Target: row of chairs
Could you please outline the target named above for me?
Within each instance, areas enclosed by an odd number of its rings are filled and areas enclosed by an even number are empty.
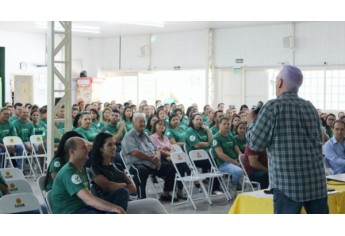
[[[47,171],[47,153],[44,144],[42,135],[32,135],[30,138],[30,143],[32,148],[32,152],[30,153],[27,152],[23,143],[20,137],[16,136],[8,136],[3,138],[3,142],[5,147],[5,154],[4,167],[7,167],[8,165],[13,168],[14,167],[12,161],[12,160],[16,160],[20,159],[27,160],[30,168],[30,173],[34,174],[33,175],[36,180],[36,175],[34,170],[33,167],[33,159],[35,160],[39,171],[41,175]],[[23,154],[17,153],[15,155],[11,155],[11,154],[8,149],[8,146],[14,146],[16,145],[22,147],[23,151]],[[37,153],[36,148],[34,148],[40,145],[42,145],[43,154],[41,154]],[[39,158],[43,158],[43,170],[41,167],[39,160]]]
[[[3,168],[5,169],[0,169],[0,171],[6,181],[9,190],[11,194],[2,196],[0,199],[0,213],[5,214],[27,213],[31,212],[32,213],[38,213],[43,214],[43,212],[39,202],[37,198],[33,193],[33,191],[29,183],[26,181],[22,171],[16,168]]]

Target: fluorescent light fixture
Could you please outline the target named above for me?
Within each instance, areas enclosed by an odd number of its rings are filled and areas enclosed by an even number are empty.
[[[164,27],[164,21],[115,21],[115,22],[123,24],[127,24],[136,25],[147,26],[158,27],[162,27],[160,28]]]
[[[99,34],[100,32],[100,27],[98,26],[92,26],[86,25],[76,24],[72,22],[72,31],[75,32],[88,33]],[[46,21],[39,21],[35,22],[35,27],[38,29],[47,29],[48,27],[48,22]],[[56,31],[64,31],[63,27],[58,23],[56,23],[54,28],[55,28]]]

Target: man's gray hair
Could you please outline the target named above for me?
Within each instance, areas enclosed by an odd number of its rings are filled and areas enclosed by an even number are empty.
[[[133,122],[134,122],[139,118],[141,118],[145,120],[145,114],[143,113],[136,112],[138,113],[134,113],[133,118]]]
[[[279,74],[278,79],[282,79],[288,91],[296,92],[297,93],[299,89],[302,84],[303,80],[303,75],[300,69],[296,67],[289,65],[284,65],[282,68],[282,69]]]

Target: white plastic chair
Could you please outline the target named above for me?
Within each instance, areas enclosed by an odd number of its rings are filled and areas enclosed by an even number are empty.
[[[120,151],[120,156],[123,163],[124,163],[125,169],[124,171],[127,176],[135,183],[134,180],[133,175],[130,174],[129,169],[124,159],[122,151]],[[159,198],[158,194],[155,188],[153,181],[151,180],[151,176],[153,175],[149,175],[147,183],[149,188],[151,188],[154,193],[155,194],[157,198]],[[139,182],[139,183],[141,182],[138,170],[132,165],[131,168],[132,168],[136,171]],[[162,188],[161,187],[158,182],[159,187],[161,192],[163,192]],[[138,191],[139,193],[141,192],[139,191]],[[139,187],[140,189],[140,186]]]
[[[248,175],[244,166],[245,158],[245,154],[241,154],[240,156],[239,154],[239,160],[242,168],[244,172],[242,187],[242,191],[243,193],[245,189],[245,185],[248,184],[250,187],[252,191],[259,190],[261,189],[260,183],[259,182],[251,181],[250,180]],[[254,184],[255,186],[255,187],[253,186]],[[256,186],[256,190],[255,188]]]
[[[32,156],[30,156],[28,155],[25,147],[20,137],[16,136],[8,136],[3,138],[3,142],[5,147],[6,152],[5,157],[5,164],[4,164],[6,167],[9,161],[11,167],[13,168],[14,167],[11,160],[18,159],[23,159],[23,165],[25,159],[29,161],[28,162],[30,167],[31,174],[32,172],[34,176],[34,178],[36,178],[35,173],[32,167]],[[7,146],[15,146],[13,145],[17,145],[22,147],[23,151],[22,155],[18,155],[17,152],[15,156],[11,156],[8,150]]]
[[[228,186],[230,185],[230,179],[231,175],[230,173],[226,173],[219,170],[217,165],[215,161],[215,157],[213,155],[213,151],[212,153],[213,148],[212,147],[209,151],[209,155],[210,155],[213,166],[214,169],[216,173],[221,173],[225,176],[223,177],[227,176],[227,179],[225,183],[227,187]]]
[[[197,168],[195,164],[195,162],[199,161],[206,160],[210,163],[211,169],[212,170],[208,173],[203,173],[198,175],[205,176],[206,178],[210,178],[211,182],[208,191],[210,196],[212,190],[214,179],[215,178],[217,178],[223,191],[224,192],[227,199],[229,202],[231,200],[231,196],[228,190],[228,185],[227,187],[226,183],[223,178],[226,174],[219,171],[217,167],[214,164],[210,157],[206,151],[202,149],[197,149],[199,150],[193,150],[189,152],[189,156],[191,160],[192,165],[195,172],[197,172]]]
[[[171,155],[171,160],[176,171],[175,180],[174,179],[173,195],[171,196],[175,196],[176,185],[177,181],[181,182],[185,191],[187,195],[187,200],[183,202],[176,204],[175,205],[178,205],[186,203],[190,200],[195,210],[196,210],[196,207],[194,203],[194,200],[199,200],[205,198],[193,199],[192,197],[192,193],[194,184],[192,184],[196,181],[198,181],[205,196],[205,197],[211,206],[212,204],[209,195],[202,181],[206,179],[206,177],[199,176],[199,175],[192,171],[190,176],[181,176],[178,169],[177,164],[181,164],[185,163],[186,164],[192,169],[194,167],[192,167],[187,154],[183,152],[173,152]],[[172,198],[171,205],[174,206],[174,202],[174,198]],[[190,183],[188,187],[187,188],[186,183]]]
[[[173,151],[176,152],[183,152],[183,150],[180,145],[176,144],[173,144],[172,147],[173,147]]]
[[[47,169],[47,154],[46,149],[45,149],[42,135],[34,135],[30,136],[30,141],[32,149],[32,155],[36,160],[39,170],[41,174],[46,173]],[[35,145],[37,147],[42,144],[42,148],[44,153],[42,154],[38,154],[35,149]],[[39,160],[39,158],[44,158],[43,171],[42,169]]]
[[[41,214],[43,214],[41,207],[37,198],[31,193],[20,193],[16,194],[12,194],[4,195],[4,196],[0,198],[0,212],[4,214],[24,213],[26,212],[33,211],[37,211]]]
[[[41,193],[44,200],[45,204],[47,208],[48,213],[51,213],[51,210],[48,205],[46,197],[47,193],[45,189],[45,183],[47,176],[45,175],[40,176],[37,180],[37,185]]]
[[[6,181],[9,190],[11,194],[26,193],[33,193],[33,191],[30,184],[24,179],[14,179],[12,180]]]
[[[5,180],[8,181],[14,179],[25,179],[25,177],[23,173],[20,169],[16,168],[2,168],[4,169],[0,169],[0,171]]]

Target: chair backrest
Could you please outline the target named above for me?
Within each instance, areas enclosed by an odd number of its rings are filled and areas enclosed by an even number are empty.
[[[173,147],[173,151],[176,152],[183,152],[183,151],[180,145],[176,144],[173,144],[172,147]]]
[[[249,179],[248,175],[246,171],[245,166],[244,164],[246,160],[245,159],[245,154],[240,154],[239,157],[239,161],[241,165],[241,166],[244,171],[245,176]]]
[[[24,179],[14,179],[6,182],[8,186],[8,188],[11,194],[26,193],[33,193],[33,191],[29,183]]]
[[[47,176],[45,175],[43,175],[39,177],[37,181],[37,183],[38,187],[41,192],[43,197],[45,197],[45,191],[46,193],[45,188],[45,183]]]
[[[214,155],[213,154],[213,149],[212,147],[209,151],[210,158],[212,165],[213,168],[217,171],[218,171],[218,167],[216,162],[215,159]]]
[[[186,163],[190,168],[191,166],[191,164],[188,155],[184,152],[173,152],[171,155],[171,161],[179,177],[181,176],[177,167],[177,164]]]
[[[122,151],[120,151],[120,156],[125,168],[124,172],[125,172],[126,175],[130,178],[132,178],[131,173],[130,175],[129,169],[124,159]]]
[[[22,171],[23,170],[21,170],[17,168],[2,168],[4,169],[0,169],[0,171],[2,175],[6,181],[14,179],[25,179],[24,175]]]
[[[23,152],[22,155],[18,155],[18,154],[15,156],[22,156],[27,157],[27,154],[26,149],[20,137],[16,136],[7,136],[3,138],[3,141],[7,155],[10,155],[8,151],[7,146],[18,145],[22,147],[23,148]]]
[[[52,213],[51,206],[52,206],[51,203],[51,196],[52,190],[49,190],[46,194],[46,201],[48,209],[48,212]]]
[[[16,136],[7,136],[3,138],[3,142],[5,146],[12,145],[23,145],[23,143],[20,137]]]
[[[31,135],[30,138],[30,143],[35,144],[43,144],[43,139],[42,135]]]
[[[17,194],[9,194],[4,196],[0,198],[0,212],[6,214],[18,213],[22,213],[36,211],[40,213],[41,214],[43,214],[41,207],[37,198],[31,193],[19,193]]]
[[[198,149],[196,150],[192,150],[189,152],[189,156],[192,161],[198,161],[205,160],[209,160],[209,156],[207,152],[203,149]]]
[[[184,144],[183,147],[184,152],[187,153],[188,153],[186,146],[186,144]]]

